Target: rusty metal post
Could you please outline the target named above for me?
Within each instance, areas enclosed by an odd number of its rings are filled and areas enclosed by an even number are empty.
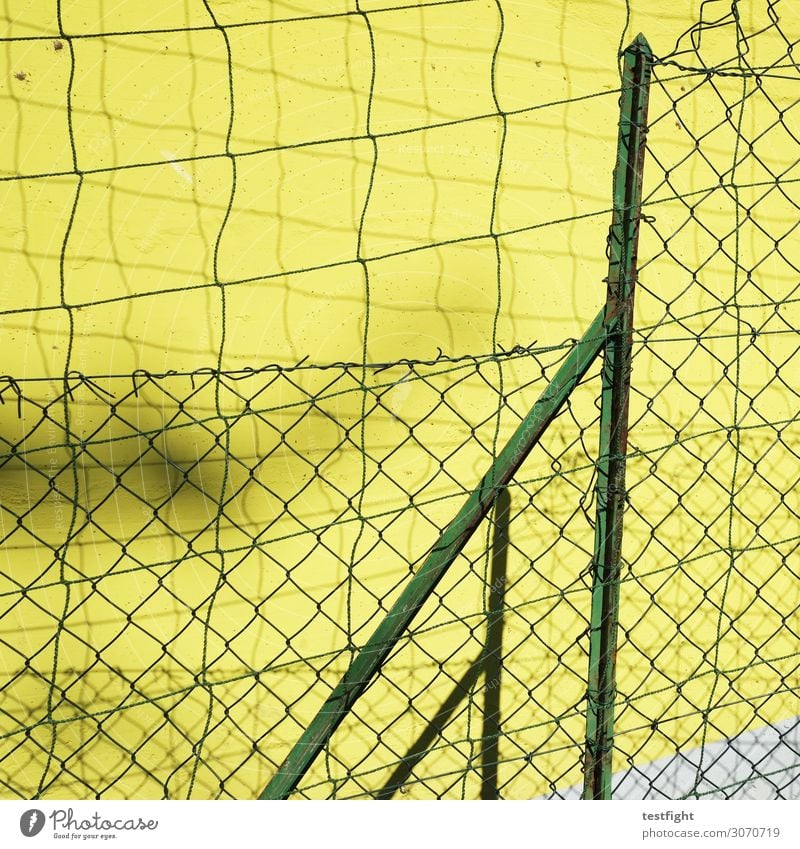
[[[625,479],[631,363],[633,312],[649,85],[652,56],[647,40],[640,34],[624,52],[617,159],[614,174],[614,207],[609,243],[609,267],[606,309],[604,360],[596,489],[596,516],[591,615],[583,799],[610,799],[616,689],[616,651],[619,614],[620,572],[624,507],[626,498]]]

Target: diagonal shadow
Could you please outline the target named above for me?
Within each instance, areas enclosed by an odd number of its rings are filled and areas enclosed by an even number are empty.
[[[439,738],[456,710],[472,690],[481,674],[485,672],[485,692],[481,760],[481,799],[498,799],[497,774],[499,759],[499,738],[501,733],[500,712],[500,686],[502,670],[502,638],[509,532],[510,497],[506,488],[498,492],[495,507],[495,529],[492,545],[492,561],[487,624],[487,637],[484,649],[454,685],[438,712],[430,721],[398,765],[386,783],[374,797],[380,800],[391,799],[412,775],[415,767],[425,756],[434,742]]]

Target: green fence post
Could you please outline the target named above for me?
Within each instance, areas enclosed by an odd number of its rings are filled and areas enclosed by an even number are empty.
[[[616,650],[619,608],[621,551],[625,497],[625,470],[628,430],[633,311],[649,84],[652,56],[646,39],[640,34],[624,52],[617,158],[613,181],[614,205],[609,244],[609,268],[606,308],[606,339],[604,357],[596,495],[597,509],[593,569],[583,799],[610,799],[616,687]]]
[[[605,343],[605,327],[608,317],[605,306],[598,313],[590,326],[572,348],[555,375],[452,521],[445,529],[417,572],[410,580],[369,639],[362,648],[260,796],[264,800],[284,799],[291,793],[356,701],[367,688],[406,629],[492,506],[500,490],[506,486],[572,391],[580,382]]]

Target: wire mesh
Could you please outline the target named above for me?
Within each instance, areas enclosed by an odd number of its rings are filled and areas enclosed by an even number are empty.
[[[645,202],[642,244],[647,260],[640,265],[638,347],[633,384],[627,539],[628,578],[623,588],[619,658],[622,665],[616,745],[621,767],[616,792],[648,797],[795,798],[799,771],[796,730],[798,669],[797,496],[796,446],[798,395],[792,380],[797,354],[796,270],[792,244],[798,200],[791,173],[798,161],[794,124],[796,64],[791,56],[797,21],[782,22],[778,4],[702,3],[700,19],[656,66],[648,140],[650,190]]]
[[[258,794],[462,501],[534,401],[602,299],[616,99],[612,50],[604,67],[563,41],[529,44],[532,19],[514,2],[346,3],[226,4],[167,2],[144,16],[140,3],[49,6],[7,14],[8,140],[0,151],[5,209],[2,319],[6,375],[0,381],[0,546],[0,780],[6,797],[251,798]],[[798,774],[797,390],[797,290],[793,47],[800,25],[773,2],[742,4],[701,2],[697,21],[670,52],[655,50],[638,285],[620,632],[614,795],[633,798],[790,797]],[[510,488],[507,559],[502,587],[502,676],[486,671],[487,644],[500,594],[490,571],[495,519],[478,532],[298,789],[298,797],[478,798],[486,792],[485,751],[496,758],[490,791],[499,798],[574,797],[582,780],[600,365],[582,382]],[[553,5],[538,25],[561,27],[568,12]],[[483,737],[499,705],[498,739]],[[628,25],[631,8],[607,4]]]

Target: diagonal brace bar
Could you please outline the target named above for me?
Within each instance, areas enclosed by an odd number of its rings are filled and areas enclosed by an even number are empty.
[[[412,577],[375,631],[360,651],[260,796],[264,800],[285,799],[290,795],[358,698],[365,691],[395,645],[492,506],[500,490],[505,487],[556,415],[569,395],[580,382],[605,343],[605,323],[613,318],[607,306],[600,310],[590,326],[574,345],[553,378],[455,517],[445,529],[416,574]]]
[[[587,702],[586,742],[584,764],[584,799],[610,799],[616,689],[616,651],[619,616],[620,570],[625,499],[625,480],[632,346],[633,305],[637,268],[637,250],[641,207],[647,112],[652,55],[646,39],[640,34],[624,52],[617,159],[614,175],[614,207],[609,242],[609,268],[606,309],[607,313],[600,422],[600,438],[596,487],[597,515],[595,529]]]

